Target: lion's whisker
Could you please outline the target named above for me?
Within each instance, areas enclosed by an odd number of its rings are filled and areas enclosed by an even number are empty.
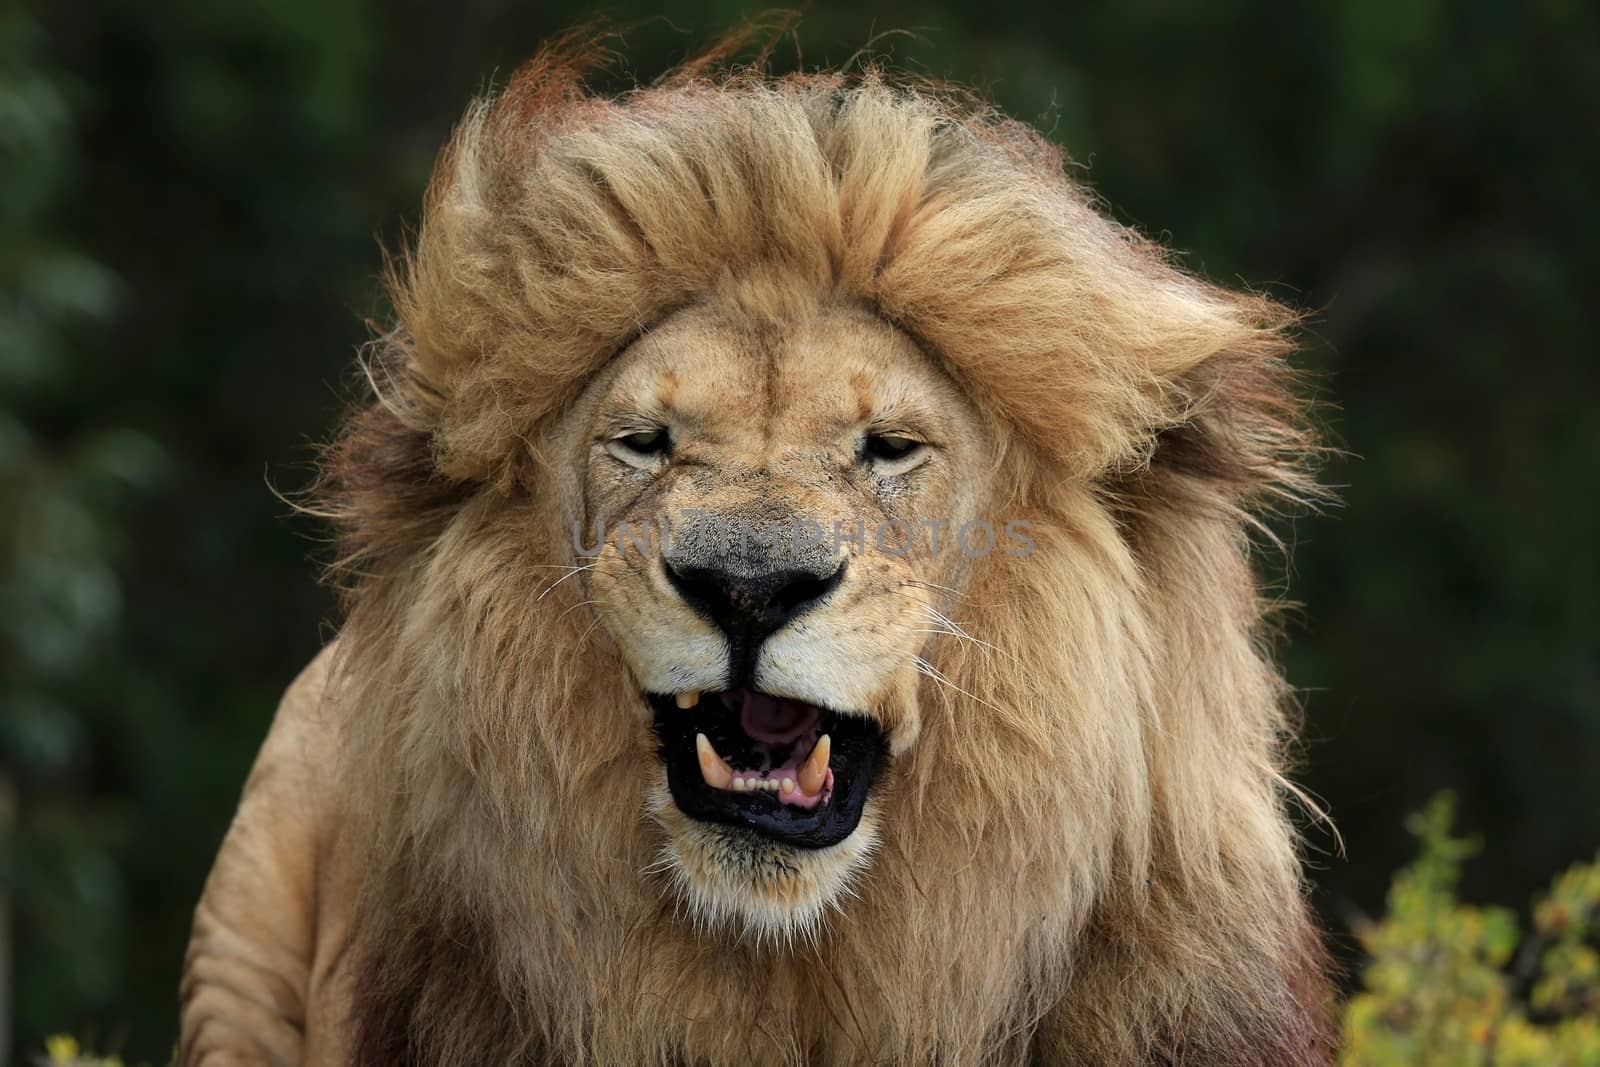
[[[939,591],[958,601],[963,601],[967,598],[961,591],[953,587],[938,584],[915,579],[905,579],[902,584]]]
[[[536,603],[541,601],[562,584],[577,574],[594,569],[600,565],[598,559],[596,562],[584,565],[573,566],[569,572],[543,590],[536,599]]]
[[[936,628],[926,629],[913,629],[908,632],[927,633],[948,636],[968,643],[985,651],[1002,656],[1014,663],[1020,663],[1016,656],[1009,651],[972,635],[959,624],[946,615],[910,594],[899,592],[917,607],[927,620],[936,624]]]
[[[924,658],[917,656],[913,658],[913,663],[918,672],[956,693],[1004,715],[1010,714],[1006,709],[990,701],[971,693],[952,682],[941,672]]]
[[[579,602],[569,607],[556,617],[556,622],[560,621],[573,611],[580,609],[587,606],[597,605],[601,601],[594,599]]]

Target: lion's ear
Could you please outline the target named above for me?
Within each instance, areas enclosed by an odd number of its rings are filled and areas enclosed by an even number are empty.
[[[390,561],[414,557],[439,537],[450,517],[478,484],[445,472],[438,461],[435,431],[442,399],[417,373],[407,338],[396,331],[371,344],[362,361],[372,396],[346,416],[335,439],[322,451],[319,476],[313,490],[313,513],[331,521],[335,527],[337,555],[328,566],[328,578],[346,591]]]
[[[1182,372],[1172,383],[1172,420],[1154,435],[1146,465],[1128,475],[1122,488],[1135,498],[1159,495],[1175,502],[1210,503],[1236,513],[1310,506],[1325,497],[1313,474],[1322,450],[1311,427],[1304,381],[1285,360],[1293,345],[1284,327],[1262,333],[1252,344],[1212,355]]]

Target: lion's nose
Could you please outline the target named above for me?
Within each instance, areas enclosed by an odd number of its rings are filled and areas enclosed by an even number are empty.
[[[818,603],[840,583],[848,561],[827,561],[814,569],[778,569],[755,573],[738,572],[720,567],[665,562],[666,577],[691,607],[707,615],[728,634],[759,638],[767,636]]]

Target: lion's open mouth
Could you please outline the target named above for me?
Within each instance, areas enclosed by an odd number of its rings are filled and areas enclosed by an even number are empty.
[[[715,693],[649,696],[671,795],[681,811],[694,818],[752,829],[794,846],[816,848],[835,844],[855,830],[886,748],[882,732],[870,719],[748,689],[738,689]]]

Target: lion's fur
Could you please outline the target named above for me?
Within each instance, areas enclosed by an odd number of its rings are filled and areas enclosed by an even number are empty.
[[[1282,368],[1291,315],[1265,298],[1220,290],[1172,267],[1157,248],[1101,216],[1038,134],[947,95],[872,72],[781,78],[699,64],[616,99],[590,95],[572,54],[549,52],[468,113],[436,168],[419,234],[391,283],[400,322],[367,364],[378,399],[351,419],[329,455],[325,499],[339,521],[349,610],[340,669],[353,684],[346,767],[364,835],[362,1063],[1317,1064],[1328,1058],[1321,949],[1306,909],[1282,775],[1286,692],[1260,642],[1265,608],[1251,573],[1247,527],[1257,505],[1307,493],[1297,406]],[[763,944],[699,930],[657,870],[659,831],[641,812],[636,766],[653,745],[634,690],[599,645],[576,583],[552,584],[572,555],[554,500],[571,475],[543,447],[550,420],[622,345],[729,274],[867,304],[933,354],[991,418],[1006,452],[989,494],[994,509],[1035,522],[1039,549],[1023,560],[997,553],[978,564],[954,608],[971,641],[935,639],[925,654],[948,684],[924,684],[922,737],[885,778],[879,853],[850,898],[804,941]]]

